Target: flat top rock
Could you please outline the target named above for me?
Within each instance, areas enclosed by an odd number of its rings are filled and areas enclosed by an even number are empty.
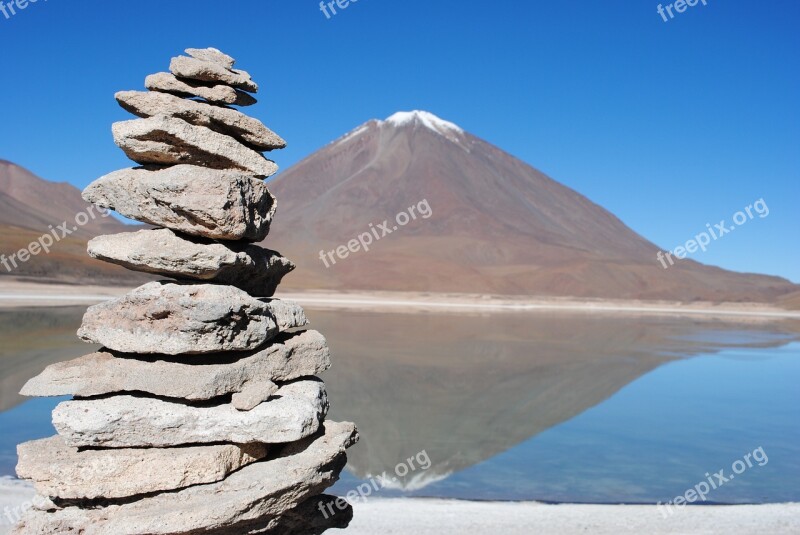
[[[266,151],[285,148],[286,143],[282,138],[269,129],[260,121],[233,109],[181,98],[168,93],[132,91],[122,91],[115,94],[115,98],[122,107],[133,114],[146,118],[158,115],[165,115],[176,117],[196,126],[205,126],[214,131],[234,137],[254,149]]]
[[[181,284],[165,282],[152,282],[135,289],[122,297],[92,306],[86,311],[78,336],[84,341],[103,345],[110,349],[125,353],[199,354],[228,351],[245,351],[259,348],[281,331],[305,326],[308,322],[301,308],[295,303],[276,300],[266,301],[259,300],[234,287],[206,284]]]
[[[329,408],[324,384],[318,378],[296,380],[280,387],[275,398],[261,404],[249,411],[240,411],[230,404],[197,406],[154,398],[120,395],[97,399],[84,399],[61,402],[53,412],[53,425],[69,446],[79,447],[131,448],[146,447],[166,447],[190,444],[204,444],[221,442],[244,443],[256,442],[273,444],[297,441],[316,432]]]
[[[262,349],[242,354],[213,354],[191,358],[150,355],[146,359],[103,351],[68,361],[51,364],[39,375],[28,381],[20,393],[26,396],[53,396],[72,395],[85,397],[124,392],[144,392],[159,396],[192,400],[205,400],[243,391],[250,384],[264,380],[283,382],[319,374],[330,368],[330,352],[325,338],[315,330],[280,334],[275,341]]]
[[[165,493],[124,504],[89,510],[70,507],[50,513],[29,510],[13,533],[18,535],[36,533],[80,533],[84,535],[174,535],[236,529],[240,526],[252,526],[253,522],[281,515],[322,492],[336,481],[346,462],[345,450],[357,440],[355,425],[348,423],[326,422],[323,431],[300,442],[286,446],[278,457],[246,466],[218,483],[194,486],[177,492]]]
[[[179,56],[172,59],[170,63],[170,71],[177,77],[185,79],[196,80],[218,84],[224,84],[253,93],[258,92],[258,86],[252,79],[249,73],[244,71],[225,67],[216,62],[202,60],[193,57]]]
[[[198,97],[215,104],[222,104],[247,106],[257,103],[256,99],[251,95],[226,85],[213,85],[203,82],[177,79],[172,73],[162,72],[146,76],[144,85],[149,90],[169,93],[184,97]]]
[[[160,491],[174,490],[194,485],[219,481],[235,470],[266,457],[269,448],[265,445],[256,443],[244,445],[225,444],[171,448],[101,449],[79,450],[66,444],[60,435],[48,438],[24,443],[17,447],[19,461],[16,469],[19,477],[33,481],[36,489],[42,495],[63,500],[77,500],[103,498],[117,499]]]
[[[83,198],[87,201],[112,210],[132,219],[195,236],[219,240],[233,240],[262,241],[267,235],[277,207],[276,201],[263,181],[249,176],[239,171],[217,170],[191,165],[177,165],[161,169],[136,168],[119,170],[97,179],[83,191]]]
[[[232,69],[235,63],[235,59],[215,48],[210,47],[202,49],[194,48],[186,48],[185,53],[192,57],[197,59],[216,63],[227,69]]]
[[[112,125],[112,132],[115,142],[131,160],[141,164],[169,165],[180,164],[192,164],[217,169],[239,169],[260,178],[269,177],[277,172],[278,166],[258,152],[246,146],[233,137],[215,131],[203,126],[196,126],[176,117],[158,115],[153,117],[117,122]]]
[[[254,296],[261,297],[272,296],[283,277],[295,268],[294,264],[278,253],[253,244],[234,242],[219,242],[177,234],[169,229],[150,229],[102,236],[90,240],[87,248],[89,255],[95,258],[123,266],[132,270],[164,275],[180,279],[200,280],[235,286]]]

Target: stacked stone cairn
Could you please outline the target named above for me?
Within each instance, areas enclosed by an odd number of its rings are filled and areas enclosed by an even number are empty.
[[[84,341],[104,346],[101,351],[51,366],[24,386],[22,395],[74,397],[57,405],[52,417],[58,436],[19,445],[18,476],[32,481],[40,496],[15,529],[16,534],[166,535],[171,534],[312,534],[347,525],[353,513],[344,502],[321,493],[337,479],[346,462],[345,450],[358,439],[353,423],[324,422],[328,407],[325,385],[316,376],[330,366],[330,353],[322,334],[306,329],[307,319],[297,303],[271,298],[280,280],[295,266],[280,254],[253,244],[266,238],[277,204],[263,180],[278,170],[261,152],[285,147],[285,142],[260,122],[228,106],[253,104],[257,87],[248,73],[234,68],[234,59],[215,49],[186,49],[187,56],[172,58],[169,72],[146,77],[148,92],[126,91],[115,95],[121,106],[141,118],[113,124],[114,141],[139,167],[112,172],[89,185],[82,195],[86,200],[157,228],[95,238],[87,246],[90,256],[129,268],[175,279],[145,284],[122,297],[88,308],[78,334]]]

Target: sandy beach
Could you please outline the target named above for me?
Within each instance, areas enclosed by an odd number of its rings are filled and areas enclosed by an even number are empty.
[[[567,504],[553,505],[529,502],[517,503],[411,499],[377,499],[355,506],[355,518],[346,532],[350,535],[384,534],[403,535],[432,535],[446,533],[469,535],[500,533],[507,535],[571,535],[584,534],[601,535],[652,534],[795,534],[800,532],[800,504],[783,504],[728,506],[702,506],[688,507],[666,518],[653,505],[585,505]]]
[[[701,506],[687,507],[666,518],[654,505],[592,505],[490,502],[477,502],[431,499],[377,499],[355,504],[355,516],[349,528],[343,532],[352,535],[437,535],[441,534],[482,535],[489,533],[502,533],[508,535],[528,535],[532,533],[547,535],[573,535],[590,533],[594,535],[657,534],[794,534],[800,532],[800,504],[782,504],[727,506]],[[6,535],[10,530],[9,515],[15,519],[21,508],[33,498],[34,492],[26,482],[4,478],[0,480],[0,535]]]

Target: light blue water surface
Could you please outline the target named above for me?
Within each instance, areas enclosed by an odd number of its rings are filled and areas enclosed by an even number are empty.
[[[334,367],[324,375],[332,403],[330,418],[357,421],[362,441],[349,451],[349,465],[332,492],[344,495],[377,473],[393,474],[396,462],[424,450],[432,460],[429,470],[415,469],[379,494],[491,500],[539,500],[559,502],[648,503],[671,500],[722,469],[729,476],[732,464],[760,447],[767,457],[708,494],[709,503],[751,503],[800,501],[800,327],[786,324],[770,327],[656,318],[555,317],[514,315],[480,316],[351,313],[310,311],[313,325],[326,334],[334,354]],[[16,444],[54,434],[50,412],[63,398],[27,399],[13,397],[26,379],[48,364],[89,351],[74,337],[81,310],[0,313],[0,365],[9,381],[3,382],[5,410],[0,413],[0,476],[14,474]],[[37,346],[12,346],[14,340],[24,340],[21,325],[30,330]]]
[[[563,502],[638,503],[667,502],[711,476],[724,468],[724,478],[733,473],[731,464],[760,447],[767,458],[758,451],[752,467],[707,494],[708,503],[756,503],[800,501],[800,343],[779,348],[731,350],[666,364],[633,382],[603,403],[498,455],[416,491],[402,493],[385,488],[379,493],[386,496],[410,495],[489,500],[538,500]],[[333,489],[344,495],[363,481],[347,473]]]

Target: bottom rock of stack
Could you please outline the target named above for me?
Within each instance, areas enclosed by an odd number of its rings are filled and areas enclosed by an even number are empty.
[[[278,448],[265,460],[248,465],[219,482],[193,486],[177,491],[131,498],[117,503],[110,500],[106,503],[64,504],[55,499],[51,510],[29,510],[12,533],[16,535],[31,534],[52,535],[66,533],[86,535],[164,535],[264,533],[274,535],[281,534],[320,533],[326,529],[346,525],[352,513],[349,508],[332,515],[325,515],[320,503],[328,503],[332,498],[320,494],[336,481],[346,462],[345,450],[358,440],[357,431],[352,423],[325,422],[323,429],[313,436]]]

